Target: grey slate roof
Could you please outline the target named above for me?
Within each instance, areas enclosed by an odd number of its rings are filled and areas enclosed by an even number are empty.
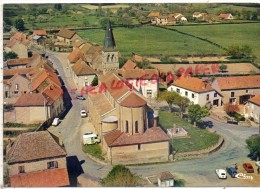
[[[102,50],[105,51],[114,51],[116,50],[116,46],[113,34],[111,24],[109,20],[107,23],[107,24],[105,36],[104,45]]]

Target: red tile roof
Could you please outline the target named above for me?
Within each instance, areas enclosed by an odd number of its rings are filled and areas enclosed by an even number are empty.
[[[53,102],[54,102],[59,98],[62,96],[63,92],[61,88],[56,86],[52,84],[51,84],[43,90],[42,93],[48,100],[48,101]]]
[[[136,54],[133,54],[133,59],[137,62],[142,62],[143,60],[144,59],[140,56]]]
[[[91,75],[95,75],[95,70],[90,67],[86,62],[80,59],[72,66],[72,69],[77,76]]]
[[[56,137],[47,131],[39,131],[35,132],[29,132],[20,134],[16,139],[7,154],[7,163],[10,164],[21,162],[28,162],[37,160],[53,158],[58,157],[66,157],[67,153],[66,152],[56,141],[57,141],[57,137]]]
[[[145,79],[143,80],[152,79],[157,79],[158,77],[158,71],[155,69],[130,69],[126,70],[121,70],[121,72],[122,76],[126,79]]]
[[[28,94],[23,94],[19,97],[14,106],[17,107],[21,107],[38,106],[44,106],[44,100],[45,100],[44,96],[40,93],[26,93]],[[47,105],[47,100],[45,102]]]
[[[76,48],[69,54],[68,59],[70,63],[74,63],[78,61],[77,60],[81,58],[82,60],[87,61],[85,56],[83,54],[79,49]]]
[[[254,88],[260,88],[260,76],[256,75],[257,76],[246,76],[228,77],[216,78],[213,83],[215,83],[216,82],[221,90],[241,89]]]
[[[71,39],[76,33],[77,32],[66,29],[62,29],[58,32],[57,36],[59,36],[67,39]]]
[[[146,100],[145,100],[134,92],[132,92],[128,94],[120,103],[121,106],[128,107],[141,107],[147,104]]]
[[[78,48],[84,44],[86,42],[81,41],[77,41],[74,45],[74,47]]]
[[[205,82],[201,79],[193,77],[185,77],[183,76],[174,81],[173,86],[179,87],[195,92],[199,93],[208,91],[212,91],[214,90],[209,84]]]
[[[169,172],[167,170],[166,172],[162,172],[159,176],[159,178],[161,181],[165,180],[174,179],[173,175]]]
[[[136,62],[135,64],[132,60],[128,59],[126,63],[124,64],[122,68],[127,69],[125,70],[131,69],[135,69],[137,67]]]
[[[260,106],[260,94],[257,95],[249,99],[248,101],[257,105]]]
[[[70,185],[68,176],[67,169],[63,168],[64,169],[51,169],[34,172],[29,173],[25,173],[16,175],[9,177],[11,185],[11,187],[51,187],[66,186]]]
[[[132,135],[116,130],[109,133],[104,136],[104,138],[106,142],[109,147],[119,146],[123,146],[130,145],[139,144],[150,143],[167,141],[170,139],[166,133],[159,127],[153,127],[146,130],[145,133],[141,134],[136,134]]]
[[[45,30],[34,30],[33,35],[46,36],[47,36],[47,34]]]
[[[45,70],[43,71],[36,76],[32,81],[31,86],[31,91],[33,91],[37,89],[48,77],[48,74]]]
[[[160,16],[160,12],[153,12],[149,13],[150,14],[146,17],[156,17]]]
[[[21,41],[26,40],[26,35],[19,32],[15,33],[10,39],[11,40],[13,40],[13,39]]]
[[[99,77],[99,79],[107,88],[107,89],[113,98],[116,100],[120,99],[122,96],[128,92],[130,92],[130,88],[126,85],[124,84],[124,80],[114,73],[107,72],[105,75]],[[118,83],[119,86],[120,84],[120,87],[116,87]]]
[[[218,17],[222,19],[227,19],[231,14],[230,13],[226,14],[223,13],[218,16]]]
[[[25,75],[31,71],[33,69],[31,68],[16,68],[14,69],[3,69],[3,76],[12,76],[16,74],[17,73],[21,75]]]

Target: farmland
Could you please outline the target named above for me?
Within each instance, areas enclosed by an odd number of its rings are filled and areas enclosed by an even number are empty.
[[[224,50],[204,41],[172,31],[150,26],[142,26],[144,27],[126,28],[114,28],[114,35],[118,49],[119,49],[123,56],[130,56],[131,52],[134,52],[141,55],[146,56],[176,55],[177,54],[182,55],[202,53],[207,54],[207,53],[224,54]],[[260,24],[256,23],[250,24],[234,24],[212,25],[182,26],[174,26],[168,27],[203,38],[205,38],[226,48],[232,45],[248,45],[253,49],[253,53],[260,59],[260,49],[259,51],[260,43],[259,38]],[[79,35],[88,40],[99,44],[103,44],[104,34],[104,30],[98,29],[96,30],[90,30],[78,31]]]

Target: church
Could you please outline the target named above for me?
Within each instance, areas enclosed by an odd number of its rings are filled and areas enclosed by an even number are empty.
[[[96,70],[98,74],[99,85],[94,88],[87,96],[88,110],[88,115],[101,139],[102,150],[105,157],[112,165],[119,164],[138,164],[168,161],[170,152],[169,136],[159,127],[159,118],[149,105],[144,97],[123,77],[118,74],[119,68],[119,60],[118,58],[119,52],[116,45],[112,30],[111,23],[108,21],[105,36],[104,45],[100,53],[100,58],[101,62],[95,62],[91,64],[92,68]]]

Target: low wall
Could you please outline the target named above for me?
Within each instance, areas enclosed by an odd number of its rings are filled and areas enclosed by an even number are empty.
[[[220,137],[217,143],[214,145],[206,149],[201,150],[197,151],[188,152],[178,153],[174,154],[174,159],[188,159],[201,156],[202,155],[206,155],[214,152],[220,149],[222,146],[224,142],[224,138],[220,136]]]

